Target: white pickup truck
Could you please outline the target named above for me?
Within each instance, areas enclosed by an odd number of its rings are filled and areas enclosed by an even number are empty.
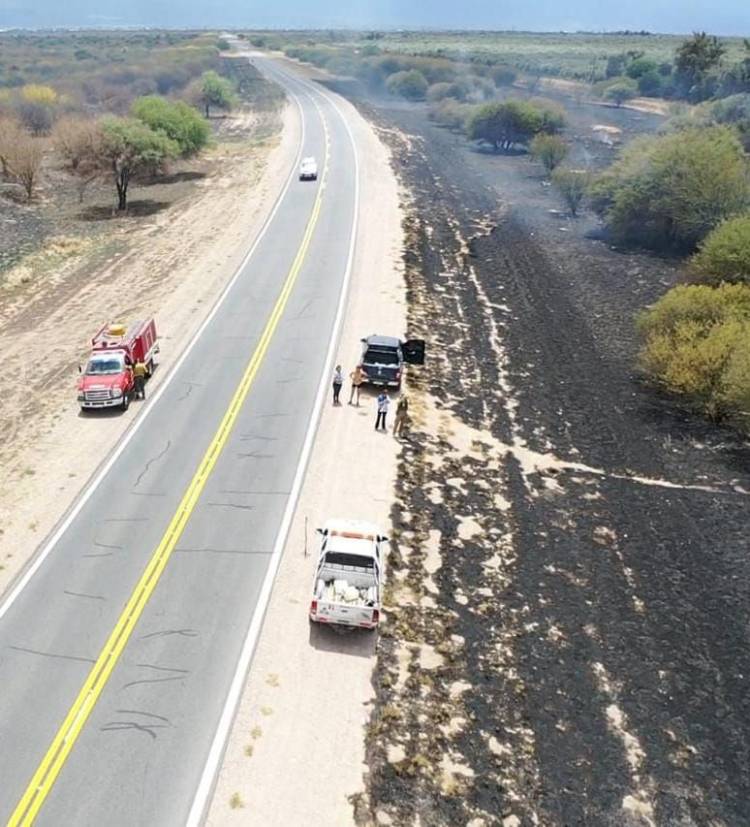
[[[317,530],[322,538],[313,586],[313,596],[309,611],[311,621],[371,629],[376,628],[379,622],[383,581],[384,545],[388,541],[374,525],[359,521],[337,519],[327,521],[323,528]]]

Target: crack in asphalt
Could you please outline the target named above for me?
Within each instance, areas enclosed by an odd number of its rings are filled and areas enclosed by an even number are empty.
[[[174,635],[192,638],[200,636],[197,630],[186,628],[187,629],[166,630],[162,630],[146,634],[140,637],[139,640],[144,640],[157,637],[165,637]]]
[[[138,476],[133,487],[136,489],[153,464],[165,456],[171,446],[171,439],[169,439],[163,449],[156,455],[147,461],[145,466]]]
[[[169,728],[170,724],[143,724],[133,721],[114,721],[100,726],[100,731],[105,732],[128,731],[135,731],[142,732],[150,736],[154,740],[158,739],[155,730],[160,729]]]
[[[10,645],[8,648],[19,652],[26,653],[48,658],[68,660],[93,664],[97,661],[93,658],[81,657],[40,651],[25,647]]]
[[[80,597],[90,599],[104,601],[106,598],[100,595],[95,595],[84,593],[80,593],[68,590],[64,590],[64,594],[72,596]]]

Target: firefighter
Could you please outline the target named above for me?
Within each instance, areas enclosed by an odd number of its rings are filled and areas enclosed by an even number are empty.
[[[145,381],[147,374],[147,369],[142,360],[137,359],[133,369],[134,379],[135,397],[145,400]]]

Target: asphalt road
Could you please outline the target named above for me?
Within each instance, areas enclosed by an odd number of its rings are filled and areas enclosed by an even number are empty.
[[[178,825],[186,822],[272,557],[316,404],[330,342],[346,272],[357,198],[354,149],[340,112],[310,83],[287,75],[265,60],[255,60],[298,99],[304,124],[303,154],[317,156],[325,180],[302,183],[294,176],[261,242],[162,394],[138,414],[145,420],[23,589],[0,617],[0,823],[8,821],[63,723],[185,495],[259,343],[309,227],[319,186],[324,187],[320,208],[296,281],[232,430],[158,582],[37,816],[38,825]]]

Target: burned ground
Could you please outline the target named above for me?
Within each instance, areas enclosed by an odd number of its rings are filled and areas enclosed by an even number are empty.
[[[406,269],[411,335],[423,334],[429,342],[429,364],[408,385],[414,422],[402,452],[388,600],[391,609],[381,637],[375,677],[377,696],[368,731],[369,783],[357,811],[386,824],[701,825],[750,823],[750,771],[748,767],[748,545],[746,532],[750,485],[747,444],[736,434],[710,428],[643,384],[634,369],[636,346],[632,315],[680,278],[676,262],[611,248],[596,235],[593,219],[568,220],[537,169],[526,157],[488,157],[468,149],[463,140],[429,124],[422,110],[378,107],[367,112],[389,144],[408,199]],[[574,116],[577,152],[596,166],[612,152],[589,139],[589,125],[611,113],[581,106]],[[652,129],[655,124],[631,113],[616,113],[627,133]]]

